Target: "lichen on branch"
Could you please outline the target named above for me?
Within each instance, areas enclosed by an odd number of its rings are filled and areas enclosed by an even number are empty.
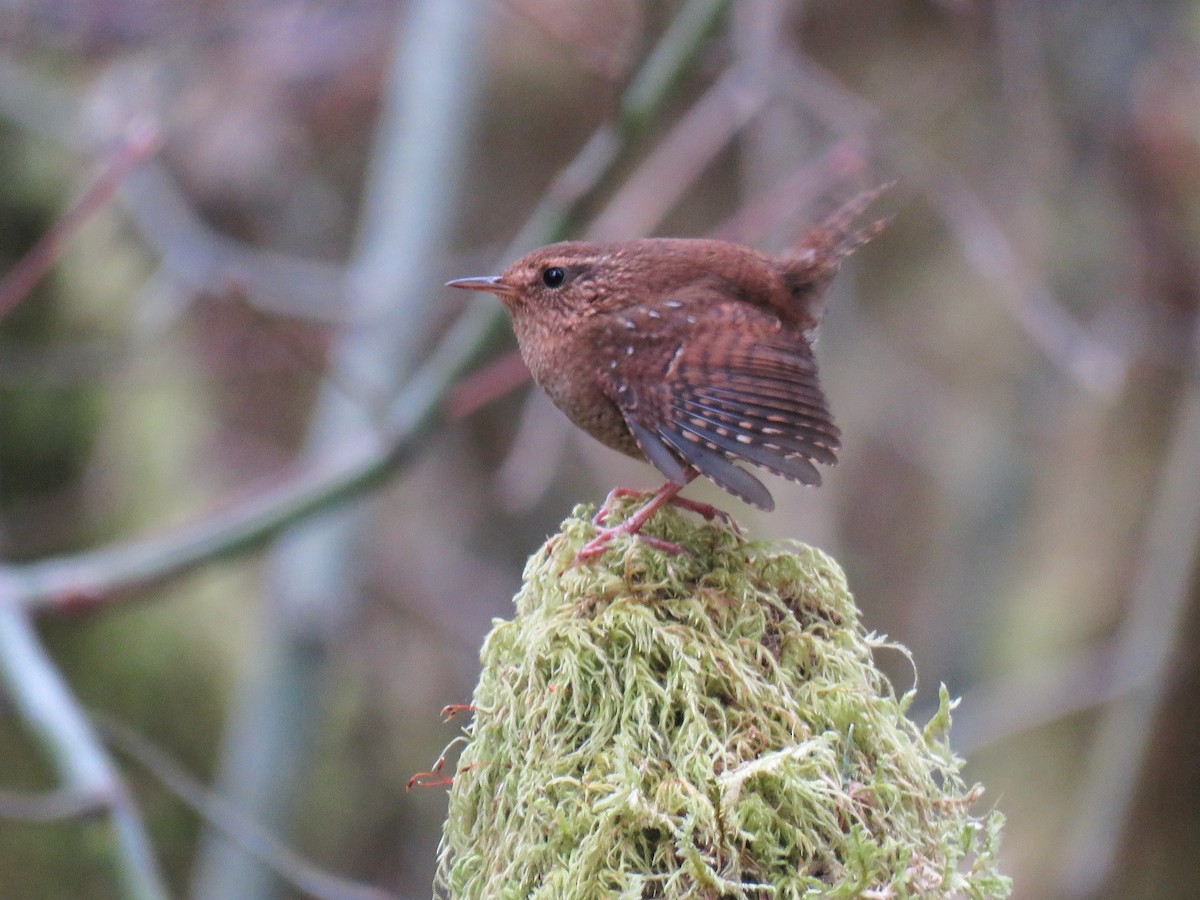
[[[750,541],[725,524],[701,523],[673,508],[658,513],[647,529],[687,549],[681,556],[663,553],[637,537],[622,536],[593,564],[569,567],[576,552],[594,533],[587,508],[580,507],[529,562],[512,621],[497,621],[482,650],[482,674],[474,696],[475,717],[452,784],[437,889],[455,898],[730,897],[1004,897],[1010,888],[995,863],[1002,816],[971,812],[983,789],[965,785],[948,742],[950,699],[943,687],[939,712],[923,730],[906,716],[914,691],[898,696],[873,662],[873,649],[895,645],[864,631],[841,569],[826,554],[796,542]],[[613,510],[613,519],[633,509],[628,503]]]

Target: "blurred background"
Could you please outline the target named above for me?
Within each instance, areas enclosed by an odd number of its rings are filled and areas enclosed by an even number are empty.
[[[779,509],[763,515],[702,484],[688,494],[724,505],[755,535],[799,538],[831,552],[845,568],[868,626],[911,647],[921,679],[914,717],[928,716],[941,681],[962,698],[953,735],[967,774],[1008,817],[1002,856],[1018,897],[1191,898],[1200,879],[1200,603],[1200,410],[1196,335],[1200,218],[1200,8],[1189,2],[973,0],[491,0],[172,2],[161,0],[8,0],[0,4],[0,276],[35,249],[53,266],[34,284],[0,284],[0,554],[0,893],[16,898],[377,896],[331,880],[336,875],[402,898],[430,895],[445,788],[405,789],[459,732],[438,710],[469,700],[490,619],[509,615],[524,561],[576,502],[599,502],[612,486],[656,487],[656,473],[579,433],[521,378],[498,304],[441,288],[447,278],[496,272],[520,252],[561,237],[720,236],[779,252],[860,189],[897,182],[868,215],[895,218],[838,276],[816,352],[846,449],[819,491],[769,479]],[[358,481],[367,489],[327,514],[297,518]],[[903,691],[913,674],[899,654],[879,660]],[[331,458],[352,474],[320,481]],[[246,541],[293,523],[274,543]]]

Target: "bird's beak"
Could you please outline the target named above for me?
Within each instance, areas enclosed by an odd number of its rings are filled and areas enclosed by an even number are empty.
[[[471,277],[452,280],[447,282],[446,286],[462,289],[477,291],[488,292],[501,296],[510,296],[516,293],[515,287],[505,282],[501,276],[485,276],[483,277]]]

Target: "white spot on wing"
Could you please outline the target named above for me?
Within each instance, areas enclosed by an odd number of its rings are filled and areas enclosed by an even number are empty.
[[[684,345],[680,344],[674,352],[667,366],[666,372],[663,374],[669,373],[684,350]]]

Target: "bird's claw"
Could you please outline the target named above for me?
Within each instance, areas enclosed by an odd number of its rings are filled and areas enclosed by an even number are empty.
[[[740,535],[742,533],[739,525],[729,513],[710,504],[679,496],[675,496],[668,501],[671,504],[695,513],[701,516],[707,521],[717,520],[728,526],[736,533]]]
[[[610,491],[604,502],[594,516],[591,522],[599,529],[603,529],[608,516],[617,500],[625,498],[643,496],[642,492],[630,488],[618,487]]]
[[[675,495],[664,502],[698,514],[707,521],[717,520],[728,526],[737,534],[742,534],[741,528],[729,513],[710,504]],[[605,527],[607,518],[615,501],[623,498],[643,496],[643,492],[623,487],[619,487],[610,491],[601,507],[593,517],[592,522],[598,529]]]
[[[570,567],[579,566],[601,555],[608,549],[614,538],[623,533],[632,533],[655,549],[673,555],[684,554],[684,548],[679,544],[656,536],[645,534],[627,527],[626,521],[620,525],[609,527],[597,525],[597,535],[587,542],[576,554]]]

